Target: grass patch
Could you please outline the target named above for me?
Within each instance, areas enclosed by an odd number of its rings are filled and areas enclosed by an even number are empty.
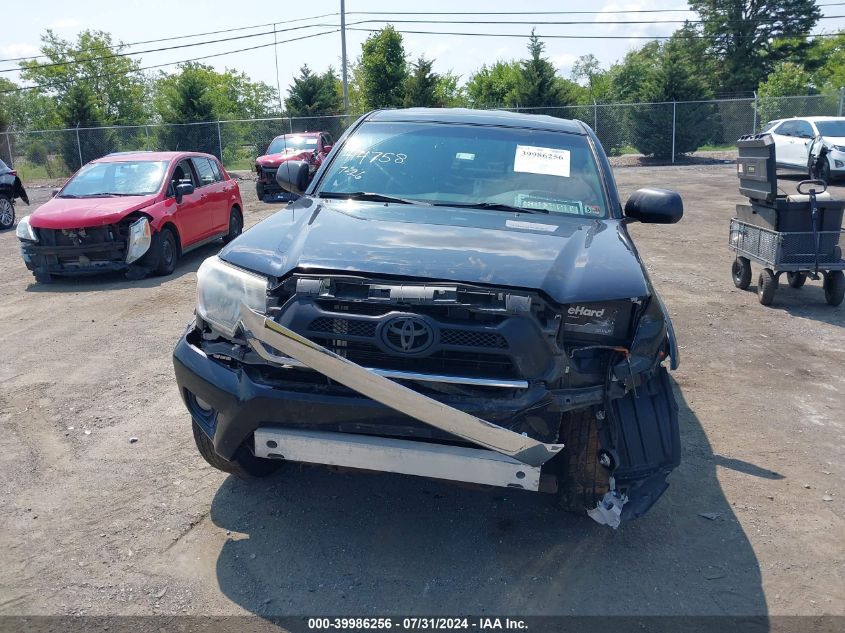
[[[704,145],[700,147],[695,151],[730,151],[736,149],[736,145]]]
[[[628,145],[617,147],[612,147],[610,154],[612,156],[619,156],[629,154],[638,154],[640,153],[635,147]]]

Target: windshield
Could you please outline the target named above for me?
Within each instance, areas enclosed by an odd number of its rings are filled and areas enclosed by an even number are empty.
[[[365,192],[437,205],[472,206],[602,218],[607,217],[607,206],[593,152],[585,136],[560,132],[487,126],[427,123],[387,122],[369,122],[362,125],[344,144],[322,180],[318,195],[338,196],[344,193]]]
[[[845,120],[832,120],[828,121],[816,121],[816,126],[819,132],[822,136],[837,137],[845,137]]]
[[[95,197],[149,195],[159,191],[167,168],[167,161],[126,161],[120,162],[90,163],[82,168],[65,186],[60,192],[59,197]]]
[[[280,137],[273,140],[267,150],[266,154],[288,153],[299,152],[306,150],[313,150],[317,148],[318,137],[308,137],[295,135],[291,136]]]

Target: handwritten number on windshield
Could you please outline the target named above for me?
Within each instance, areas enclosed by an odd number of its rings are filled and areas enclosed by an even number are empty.
[[[407,158],[407,155],[403,153],[383,152],[375,152],[365,151],[353,155],[352,160],[357,159],[359,164],[370,163],[379,163],[384,164],[389,163],[404,164]]]

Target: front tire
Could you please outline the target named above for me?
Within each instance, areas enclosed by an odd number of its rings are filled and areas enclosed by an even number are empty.
[[[828,304],[835,307],[840,305],[845,297],[845,273],[840,270],[835,271],[830,271],[826,274],[823,286],[825,294],[825,298]]]
[[[758,292],[759,302],[763,305],[768,306],[773,302],[774,294],[778,287],[778,282],[777,278],[772,270],[766,267],[760,274],[758,281]]]
[[[590,409],[583,411],[571,412],[564,415],[560,436],[565,448],[556,459],[557,463],[558,485],[558,505],[566,511],[581,512],[594,508],[610,489],[609,481],[610,471],[598,462],[600,445],[598,434],[598,422]]]
[[[15,210],[13,205],[11,199],[4,195],[0,195],[0,230],[10,229],[14,225],[15,219]]]
[[[746,257],[737,257],[732,264],[732,276],[734,284],[738,289],[745,290],[749,287],[752,276],[752,272],[750,262]]]
[[[154,274],[161,276],[166,276],[173,273],[178,262],[179,256],[179,251],[175,235],[171,230],[165,228],[154,235],[152,241],[151,250],[154,255],[156,264],[155,263]]]
[[[227,460],[217,454],[211,440],[193,420],[192,427],[194,440],[199,453],[207,463],[216,469],[236,476],[246,480],[270,476],[278,470],[284,462],[255,457],[249,450],[247,446],[243,445],[238,449],[233,460]]]
[[[262,202],[264,199],[265,192],[263,183],[259,182],[256,182],[256,195],[258,199],[259,202]]]
[[[223,238],[224,243],[229,243],[241,234],[243,227],[243,219],[239,210],[235,207],[233,207],[230,212],[229,225],[229,231]]]

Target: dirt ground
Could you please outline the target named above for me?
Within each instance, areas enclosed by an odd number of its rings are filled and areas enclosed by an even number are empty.
[[[186,256],[173,276],[130,283],[120,276],[36,285],[21,260],[14,232],[0,233],[0,342],[5,357],[0,375],[0,614],[459,614],[679,614],[790,615],[845,614],[845,309],[826,306],[819,281],[794,290],[782,285],[771,308],[760,306],[754,293],[735,290],[730,278],[731,254],[726,247],[729,217],[740,198],[733,165],[617,168],[622,196],[645,184],[678,189],[683,194],[687,213],[681,224],[664,227],[637,225],[631,229],[656,285],[672,313],[681,349],[681,369],[674,373],[681,409],[683,463],[670,478],[671,487],[647,516],[615,532],[584,517],[559,514],[542,495],[504,490],[480,490],[402,476],[329,472],[315,467],[294,467],[269,480],[247,484],[208,468],[194,449],[189,418],[176,392],[170,353],[194,310],[195,269],[220,246],[212,245]],[[256,202],[251,181],[242,182],[247,227],[283,207]],[[35,206],[47,200],[50,189],[30,189]]]

